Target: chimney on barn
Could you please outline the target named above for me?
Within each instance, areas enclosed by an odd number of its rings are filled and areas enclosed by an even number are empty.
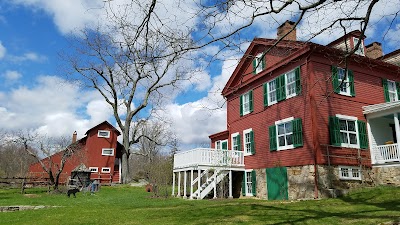
[[[383,56],[383,53],[381,43],[377,42],[374,42],[366,46],[366,50],[365,55],[370,58],[375,59],[376,59]]]
[[[294,28],[295,24],[295,22],[287,20],[283,24],[278,27],[277,32],[277,39],[279,39],[288,33],[290,33],[285,37],[283,39],[283,40],[296,41],[296,29]]]
[[[75,143],[77,140],[77,132],[75,131],[72,136],[72,143]]]

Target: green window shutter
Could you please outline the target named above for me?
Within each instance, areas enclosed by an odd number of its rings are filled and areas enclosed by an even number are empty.
[[[261,57],[261,62],[262,70],[265,69],[266,63],[265,59],[265,55],[263,55],[262,59]]]
[[[240,98],[240,116],[243,116],[243,95],[241,95]]]
[[[241,144],[240,135],[239,133],[236,137],[237,137],[236,141],[237,140],[238,151],[241,151]]]
[[[276,126],[274,125],[269,127],[269,138],[270,146],[269,144],[270,150],[271,151],[276,151],[277,149],[276,131]]]
[[[263,86],[264,98],[264,106],[268,106],[268,85],[266,82]]]
[[[303,141],[302,126],[302,122],[301,118],[297,118],[292,121],[293,135],[293,144],[295,148],[303,146]]]
[[[253,131],[250,131],[250,135],[251,147],[251,153],[253,156],[256,152],[255,148],[254,133]]]
[[[334,117],[329,117],[329,127],[330,139],[331,145],[337,146],[341,146],[340,128],[339,119],[340,118]]]
[[[221,145],[221,149],[223,150],[227,150],[228,149],[227,142],[222,142]]]
[[[339,93],[340,91],[339,85],[338,74],[338,68],[334,66],[331,66],[332,75],[331,80],[332,78],[333,89],[335,93]]]
[[[253,64],[252,62],[253,66],[253,74],[256,74],[257,61],[256,56],[253,60]]]
[[[299,95],[301,92],[301,84],[300,71],[300,67],[297,67],[295,70],[296,86],[296,95]]]
[[[367,149],[368,147],[368,139],[366,129],[366,123],[363,121],[357,120],[358,132],[360,143],[360,148],[363,149]]]
[[[253,90],[249,91],[249,104],[250,112],[253,112],[253,91],[251,91]]]
[[[348,75],[350,87],[350,95],[354,97],[355,95],[355,90],[354,79],[354,75],[352,70],[348,70]]]
[[[396,86],[397,96],[398,96],[398,100],[400,100],[400,86],[399,82],[395,82]]]
[[[244,171],[242,182],[242,195],[245,196],[246,196],[246,172]]]
[[[390,102],[390,100],[388,88],[387,79],[384,79],[383,77],[382,82],[384,90],[384,94],[385,102]]]
[[[252,192],[253,196],[256,196],[256,172],[254,169],[251,173],[252,183]]]
[[[285,75],[282,75],[276,78],[276,83],[277,89],[276,87],[277,95],[277,102],[282,101],[286,99],[286,92],[285,79]]]

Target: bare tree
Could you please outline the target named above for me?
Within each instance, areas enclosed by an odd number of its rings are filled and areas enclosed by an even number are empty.
[[[108,8],[108,22],[106,26],[99,26],[96,30],[86,29],[73,41],[75,53],[67,58],[75,72],[79,73],[78,80],[87,87],[93,88],[101,94],[106,102],[111,106],[114,116],[123,136],[122,168],[122,183],[129,182],[130,175],[128,160],[131,153],[130,149],[133,144],[138,143],[143,136],[132,135],[132,131],[138,122],[148,118],[149,109],[158,107],[167,97],[165,93],[171,94],[175,89],[179,88],[180,82],[190,80],[190,74],[182,58],[191,44],[188,33],[183,33],[168,27],[158,20],[154,10],[158,1],[153,1],[149,4],[138,1],[131,1],[135,3],[125,5],[116,9]]]
[[[28,154],[21,145],[12,142],[8,142],[3,139],[0,144],[0,177],[12,178],[15,177],[25,177],[29,169],[29,165],[36,160]]]
[[[14,143],[21,145],[24,151],[34,158],[37,164],[47,175],[49,179],[49,185],[52,186],[54,191],[58,191],[60,181],[60,177],[63,171],[67,161],[76,161],[81,161],[85,159],[81,144],[79,142],[71,143],[69,138],[62,137],[58,138],[50,138],[26,131],[19,131],[11,138]]]

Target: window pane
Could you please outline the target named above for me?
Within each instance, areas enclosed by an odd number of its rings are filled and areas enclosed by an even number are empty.
[[[391,102],[396,101],[396,95],[398,94],[389,92],[389,97]]]
[[[293,70],[292,72],[288,73],[287,76],[287,83],[290,83],[295,81],[295,74]]]
[[[345,131],[347,131],[347,125],[346,120],[339,120],[340,126],[340,130]]]
[[[293,143],[292,139],[292,135],[291,134],[286,136],[287,145],[292,145]]]
[[[338,78],[339,80],[343,80],[344,78],[344,69],[340,68],[338,68]]]
[[[292,122],[287,123],[285,125],[286,129],[286,133],[292,133]]]
[[[281,136],[279,137],[278,138],[279,146],[285,146],[285,136]]]
[[[349,136],[350,140],[350,144],[357,144],[357,141],[356,134],[350,133]]]
[[[348,139],[347,134],[346,132],[341,132],[341,136],[342,138],[341,143],[348,143]]]
[[[274,79],[273,81],[269,82],[269,91],[274,91],[276,88],[276,84]]]
[[[356,130],[355,125],[355,121],[351,121],[349,120],[347,121],[348,127],[348,131],[354,131],[355,133]]]
[[[284,124],[279,124],[278,127],[278,135],[283,134],[285,133],[285,129]]]
[[[359,169],[355,168],[353,168],[352,171],[352,175],[355,179],[356,178],[360,177]]]
[[[349,173],[348,168],[341,168],[341,173],[342,177],[349,177]]]

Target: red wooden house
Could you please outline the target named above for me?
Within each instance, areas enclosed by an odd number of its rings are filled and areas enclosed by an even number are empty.
[[[76,139],[76,131],[73,135],[71,147],[79,146],[72,156],[68,158],[65,164],[62,175],[60,178],[60,183],[65,183],[67,179],[71,174],[71,171],[79,167],[82,168],[82,164],[91,171],[91,179],[95,179],[103,183],[120,183],[121,166],[121,158],[123,146],[117,141],[117,137],[121,134],[118,130],[106,121],[105,121],[88,130],[85,134],[86,136],[79,140]],[[50,165],[50,160],[52,163],[52,167],[54,170],[58,169],[61,158],[64,152],[61,151],[53,155],[42,160],[46,165]],[[46,178],[48,176],[43,170],[39,162],[38,162],[31,165],[29,170],[31,177],[36,177],[40,176]]]
[[[393,183],[400,185],[400,149],[397,141],[400,137],[400,129],[398,115],[400,111],[400,63],[400,50],[383,56],[381,45],[375,42],[367,46],[364,45],[365,36],[361,36],[361,32],[353,31],[325,46],[296,40],[296,31],[293,27],[294,23],[287,21],[278,28],[278,38],[284,37],[277,45],[275,39],[255,38],[249,47],[228,81],[222,92],[227,102],[227,130],[211,135],[211,148],[219,151],[196,149],[175,155],[174,168],[174,183],[178,174],[178,195],[182,195],[181,180],[182,173],[184,178],[183,195],[192,198],[201,198],[213,190],[216,198],[216,185],[229,174],[229,197],[237,196],[238,192],[245,196],[254,196],[270,199],[302,199],[335,196],[339,191],[362,185]],[[360,39],[360,44],[353,55],[344,60],[344,56],[350,50],[354,49]],[[186,190],[188,173],[190,176],[190,193]],[[210,170],[214,172],[211,177],[207,177]]]

